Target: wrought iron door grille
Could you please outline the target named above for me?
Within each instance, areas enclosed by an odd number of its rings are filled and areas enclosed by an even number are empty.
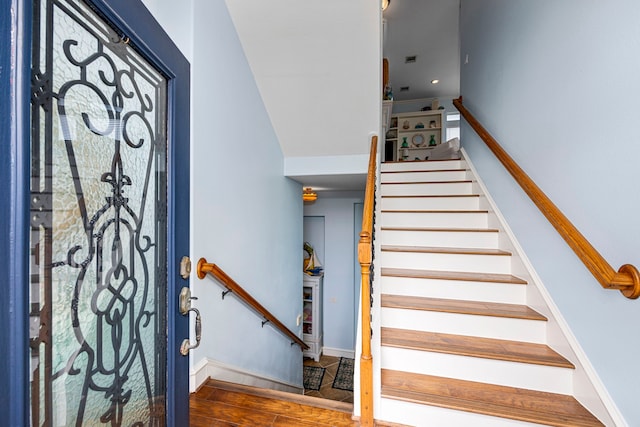
[[[35,0],[32,59],[31,134],[31,285],[31,420],[33,426],[65,425],[164,426],[164,400],[166,384],[166,240],[167,227],[166,162],[166,79],[127,44],[125,39],[84,3],[74,0]]]

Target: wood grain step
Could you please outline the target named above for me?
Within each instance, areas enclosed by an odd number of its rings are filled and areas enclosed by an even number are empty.
[[[464,248],[448,247],[434,247],[412,246],[382,245],[381,248],[382,251],[393,252],[416,253],[429,253],[452,254],[479,255],[509,256],[513,255],[509,252],[497,249]]]
[[[498,229],[476,228],[444,228],[422,227],[400,227],[384,226],[380,228],[383,231],[399,231],[422,232],[466,232],[489,233],[497,233],[500,231]]]
[[[603,424],[589,412],[575,399],[571,396],[461,380],[381,369],[382,397],[463,411],[558,427],[588,427],[603,426]]]
[[[381,173],[386,174],[409,173],[419,173],[442,172],[463,172],[468,170],[469,169],[460,168],[457,168],[453,169],[442,169],[424,170],[416,169],[410,170],[412,169],[406,170],[385,170],[381,171]]]
[[[471,301],[444,299],[383,294],[381,296],[381,307],[396,308],[413,310],[432,311],[463,314],[485,316],[499,317],[521,319],[547,321],[546,317],[537,312],[529,307],[522,305]]]
[[[391,277],[415,278],[443,280],[482,282],[486,282],[510,284],[528,284],[525,280],[509,274],[470,273],[466,272],[456,272],[428,270],[410,269],[382,268],[381,275]]]
[[[430,214],[434,213],[439,214],[488,214],[488,210],[434,210],[406,209],[386,209],[381,210],[381,214],[390,213],[396,213],[419,214]]]
[[[393,347],[474,357],[515,362],[575,369],[574,365],[559,354],[546,345],[532,343],[486,338],[439,333],[390,328],[381,328],[381,335],[382,345]]]
[[[436,184],[469,184],[474,181],[468,180],[443,180],[441,181],[409,181],[387,182],[381,182],[381,185],[409,185],[409,186],[413,185]]]
[[[294,426],[353,426],[357,425],[352,419],[352,405],[346,403],[332,401],[301,395],[223,382],[209,379],[199,390],[190,396],[190,426],[195,427],[217,425]]]

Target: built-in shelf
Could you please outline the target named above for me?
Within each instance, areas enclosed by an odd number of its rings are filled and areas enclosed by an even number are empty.
[[[303,355],[309,357],[313,357],[315,361],[319,361],[323,345],[322,316],[322,288],[323,276],[312,276],[304,275],[302,297],[303,295],[303,320],[302,324],[303,330],[303,342],[308,345],[310,349],[304,350]]]

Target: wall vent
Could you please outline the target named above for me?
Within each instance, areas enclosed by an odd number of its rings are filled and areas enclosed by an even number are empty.
[[[400,91],[403,92],[409,91],[410,87],[408,86],[402,86],[404,87],[400,87]]]
[[[405,63],[415,63],[416,61],[416,55],[412,55],[414,56],[406,56],[405,59]]]

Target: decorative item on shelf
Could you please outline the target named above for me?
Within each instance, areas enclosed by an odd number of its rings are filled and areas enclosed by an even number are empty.
[[[438,110],[440,105],[439,104],[439,100],[438,98],[434,98],[432,101],[431,106],[431,110]]]
[[[392,88],[390,85],[386,85],[384,89],[384,94],[383,99],[386,100],[393,100],[393,93]]]
[[[423,134],[421,133],[417,134],[415,134],[412,138],[412,144],[417,147],[421,147],[425,145],[426,145],[426,140]]]
[[[402,153],[402,160],[407,160],[409,156],[409,152],[408,148],[403,148]]]
[[[392,117],[390,123],[390,128],[397,128],[398,124],[398,118],[396,117]]]
[[[317,193],[313,192],[312,188],[311,187],[307,187],[303,189],[302,199],[303,197],[303,202],[314,202],[317,198]]]
[[[403,137],[403,142],[402,140],[401,148],[408,148],[409,146],[409,145],[407,141],[407,137]]]
[[[421,160],[420,159],[420,158],[416,156],[414,160],[417,161]]]
[[[429,144],[427,145],[432,146],[436,146],[437,144],[435,139],[435,135],[431,135],[430,137]]]
[[[305,263],[303,266],[303,270],[306,274],[311,275],[317,275],[322,273],[323,268],[312,246],[307,242],[303,242],[303,249],[309,257],[305,257]]]
[[[436,122],[435,120],[431,120],[429,123],[429,128],[436,128]]]
[[[409,120],[405,120],[403,123],[403,129],[408,129],[410,128],[410,124]]]
[[[424,125],[422,122],[418,122],[415,126],[415,129],[424,129],[425,126]]]

